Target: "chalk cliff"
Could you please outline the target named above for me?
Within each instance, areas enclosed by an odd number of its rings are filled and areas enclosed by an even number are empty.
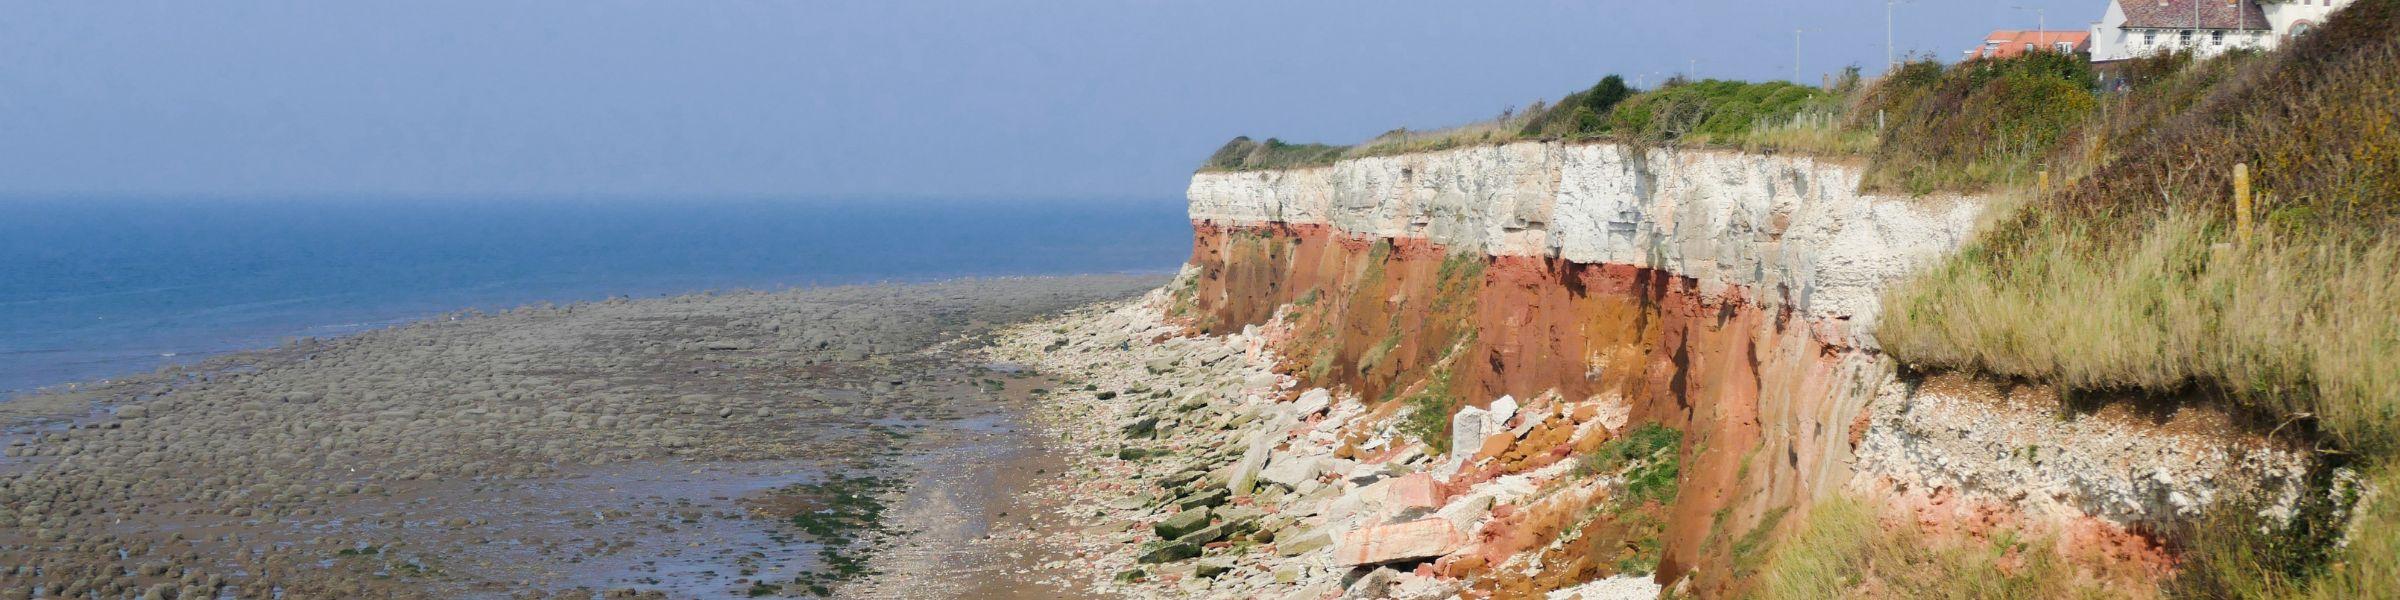
[[[2061,417],[2060,398],[2046,387],[1959,374],[1910,373],[1880,351],[1874,335],[1883,292],[1967,241],[1989,197],[1891,197],[1860,192],[1857,165],[1802,156],[1530,142],[1344,161],[1320,168],[1195,174],[1188,193],[1195,237],[1191,266],[1162,309],[1197,333],[1265,340],[1282,371],[1362,406],[1363,415],[1315,442],[1344,460],[1394,460],[1393,447],[1425,443],[1426,467],[1453,497],[1568,461],[1652,423],[1681,432],[1676,490],[1660,507],[1655,580],[1715,595],[1739,590],[1740,538],[1776,535],[1821,498],[1848,492],[1916,512],[1929,521],[2021,521],[2054,530],[2067,543],[2161,570],[2173,563],[2161,533],[2189,521],[2226,486],[2264,485],[2296,494],[2302,454],[2269,444],[2223,415],[2180,414],[2170,423],[2107,404]],[[1544,553],[1589,524],[1581,502],[1531,502],[1505,516],[1460,521],[1475,542],[1437,559],[1438,572],[1505,592],[1538,592],[1626,574],[1626,566]],[[1499,401],[1513,414],[1556,414],[1602,425],[1544,438],[1501,419],[1498,435],[1457,415],[1490,415]],[[1396,524],[1360,522],[1330,528],[1369,532]]]

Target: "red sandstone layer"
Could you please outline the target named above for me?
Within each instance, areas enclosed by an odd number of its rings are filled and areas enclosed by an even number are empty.
[[[1422,239],[1365,239],[1315,225],[1226,226],[1197,221],[1191,263],[1201,270],[1187,300],[1193,327],[1216,335],[1284,318],[1286,368],[1316,386],[1349,388],[1371,403],[1431,394],[1447,398],[1451,407],[1486,406],[1503,394],[1525,399],[1556,392],[1567,401],[1621,404],[1634,424],[1655,423],[1684,431],[1679,494],[1669,513],[1659,580],[1668,583],[1701,565],[1727,565],[1734,540],[1769,522],[1796,523],[1799,518],[1768,519],[1767,514],[1802,507],[1821,485],[1837,485],[1861,407],[1827,405],[1855,395],[1835,393],[1846,382],[1841,359],[1859,350],[1821,344],[1791,311],[1761,308],[1749,289],[1703,295],[1691,278],[1646,268],[1521,257],[1458,255]],[[1724,591],[1738,584],[1731,569],[1698,569],[1699,589]]]

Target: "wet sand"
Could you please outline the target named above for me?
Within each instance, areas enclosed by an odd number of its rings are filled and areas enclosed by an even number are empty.
[[[893,522],[911,532],[905,542],[877,556],[881,575],[850,591],[863,598],[1065,599],[1095,597],[1082,579],[1046,569],[1042,565],[1064,558],[1055,547],[1033,543],[1037,536],[1060,531],[1065,521],[1049,514],[1055,505],[1027,493],[1044,482],[1062,477],[1070,464],[1060,448],[1042,437],[1042,429],[1029,421],[1035,390],[1055,389],[1058,383],[1050,378],[1018,370],[1015,365],[995,365],[1002,368],[993,379],[1004,384],[999,397],[1006,407],[1001,419],[984,423],[986,427],[960,433],[950,446],[923,454],[918,479],[893,516]]]
[[[1049,587],[1032,572],[1042,556],[1010,549],[1012,532],[1048,527],[1016,500],[1018,488],[1054,471],[1057,459],[1020,419],[1027,394],[1044,380],[987,363],[974,350],[998,326],[1149,289],[1156,277],[987,280],[609,302],[460,315],[333,340],[308,340],[0,405],[0,597],[509,598],[844,596],[1071,597],[1074,587]]]

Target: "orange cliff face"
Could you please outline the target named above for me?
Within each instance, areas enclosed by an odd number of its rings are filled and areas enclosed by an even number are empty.
[[[1488,405],[1504,394],[1525,400],[1555,394],[1563,401],[1619,411],[1629,420],[1614,429],[1651,422],[1682,431],[1683,470],[1667,520],[1659,582],[1672,582],[1697,565],[1724,564],[1736,538],[1839,474],[1859,406],[1824,406],[1843,374],[1841,357],[1858,351],[1820,342],[1790,309],[1761,309],[1744,289],[1704,296],[1694,279],[1628,265],[1580,264],[1558,259],[1457,253],[1425,239],[1356,237],[1321,225],[1232,226],[1196,221],[1192,264],[1199,269],[1185,316],[1203,333],[1222,334],[1270,324],[1280,313],[1286,368],[1314,386],[1347,388],[1373,404],[1432,394],[1455,408]],[[1696,581],[1704,589],[1734,585],[1732,571],[1707,567]]]

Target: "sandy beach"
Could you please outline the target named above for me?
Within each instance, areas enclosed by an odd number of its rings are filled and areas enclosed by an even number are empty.
[[[1015,491],[1062,465],[1024,420],[1026,404],[1055,383],[979,352],[998,327],[1154,288],[1159,277],[1098,276],[726,293],[523,308],[496,314],[458,314],[332,340],[307,340],[0,404],[0,598],[96,597],[161,598],[566,598],[814,596],[1063,596],[1078,588],[1006,576],[1041,557],[962,550],[996,532],[1044,527]]]

